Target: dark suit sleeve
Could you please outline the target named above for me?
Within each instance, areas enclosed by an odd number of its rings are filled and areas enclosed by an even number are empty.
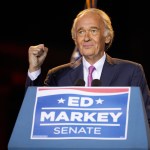
[[[25,92],[29,86],[43,86],[44,84],[43,83],[42,76],[40,75],[36,78],[38,79],[33,80],[33,81],[30,79],[28,75],[27,74],[25,85]]]
[[[145,75],[144,70],[142,66],[142,65],[139,64],[139,68],[138,66],[134,74],[132,82],[134,82],[138,81],[139,82],[137,83],[141,90],[143,97],[144,103],[146,110],[147,115],[149,123],[150,125],[150,92],[147,81]],[[138,77],[138,80],[137,79]],[[134,86],[134,83],[133,84]]]
[[[58,86],[58,81],[61,77],[62,75],[63,77],[62,71],[63,73],[65,69],[65,72],[67,72],[68,68],[69,70],[72,65],[72,63],[66,63],[68,64],[64,64],[53,68],[49,70],[48,71],[45,79],[45,73],[44,75],[42,71],[41,73],[36,80],[32,81],[29,77],[30,76],[27,76],[25,86],[26,90],[29,86]]]
[[[65,76],[65,75],[68,71],[68,69],[69,71],[72,65],[72,63],[66,63],[68,64],[64,64],[53,68],[49,70],[44,81],[44,85],[47,86],[57,86],[62,85],[60,86],[65,85],[61,82],[60,84],[60,79]],[[67,80],[69,80],[68,77]],[[68,83],[67,81],[66,83]]]

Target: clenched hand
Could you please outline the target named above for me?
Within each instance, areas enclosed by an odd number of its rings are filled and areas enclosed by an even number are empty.
[[[34,46],[30,46],[29,49],[28,53],[29,55],[29,72],[32,72],[37,70],[40,69],[40,68],[44,61],[46,57],[48,52],[48,48],[43,45],[45,44],[41,44]]]

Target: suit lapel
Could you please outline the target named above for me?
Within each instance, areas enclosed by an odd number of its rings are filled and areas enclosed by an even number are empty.
[[[101,82],[101,86],[109,86],[110,85],[112,80],[113,80],[114,77],[116,72],[115,69],[115,63],[112,58],[108,55],[106,53],[106,59],[103,67],[101,76],[100,80]]]
[[[78,79],[83,79],[83,65],[81,62],[77,67],[73,68],[71,73],[70,76],[72,84],[73,86]]]

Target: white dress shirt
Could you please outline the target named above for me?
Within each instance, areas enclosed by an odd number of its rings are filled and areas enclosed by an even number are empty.
[[[93,79],[100,79],[103,66],[106,58],[106,54],[104,53],[103,57],[93,65],[95,68],[95,69],[92,74]],[[91,66],[85,59],[83,56],[83,67],[84,65],[83,70],[84,68],[83,72],[84,71],[83,75],[84,75],[85,86],[87,86],[88,80],[88,70],[89,66]]]

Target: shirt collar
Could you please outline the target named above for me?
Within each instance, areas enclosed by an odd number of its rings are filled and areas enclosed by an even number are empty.
[[[93,65],[96,69],[97,71],[99,67],[100,69],[103,65],[105,61],[106,57],[106,53],[104,51],[104,55],[101,57],[103,58],[101,58]],[[91,66],[86,60],[83,55],[83,59],[81,60],[83,60],[83,64],[84,68],[88,71],[89,66]]]

